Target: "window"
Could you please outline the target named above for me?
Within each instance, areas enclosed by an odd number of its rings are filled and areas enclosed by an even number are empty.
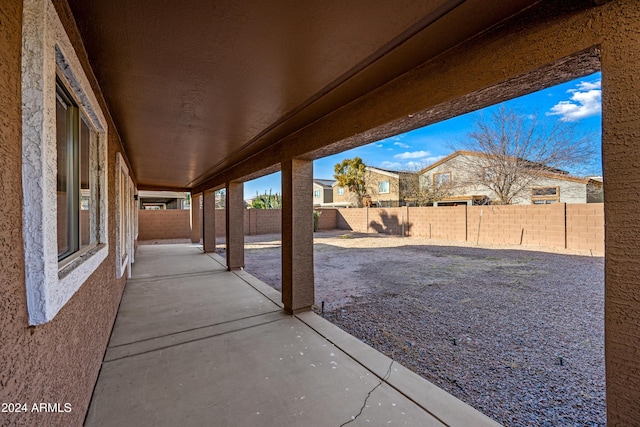
[[[560,188],[556,186],[551,186],[547,187],[531,187],[531,200],[533,204],[546,204],[555,203],[560,201]]]
[[[133,216],[133,201],[134,188],[133,183],[129,175],[129,171],[122,155],[118,152],[116,156],[116,235],[117,239],[116,248],[116,276],[120,278],[126,273],[129,278],[131,274],[131,265],[133,261]]]
[[[445,185],[450,184],[451,180],[451,172],[443,172],[441,173],[434,173],[433,176],[433,180],[434,186],[438,187],[441,186]]]
[[[50,321],[108,256],[108,202],[106,160],[107,150],[107,122],[81,64],[50,0],[40,1],[24,1],[23,6],[22,45],[30,47],[22,52],[23,67],[21,76],[22,116],[23,235],[25,260],[25,282],[29,324],[38,325]]]
[[[378,183],[378,190],[379,194],[382,194],[389,193],[389,181],[382,181]]]
[[[97,206],[91,191],[94,186],[91,170],[91,166],[97,153],[94,147],[97,139],[96,133],[91,127],[60,79],[56,81],[56,137],[57,159],[57,227],[58,261],[69,260],[75,253],[84,252],[96,244],[97,240],[96,214]]]
[[[314,197],[316,198],[320,198],[320,190],[314,190]]]
[[[340,195],[344,195],[344,188],[342,187],[338,187],[337,190],[337,194]]]
[[[557,196],[559,191],[560,190],[556,187],[541,187],[537,188],[532,188],[532,196],[536,197]]]

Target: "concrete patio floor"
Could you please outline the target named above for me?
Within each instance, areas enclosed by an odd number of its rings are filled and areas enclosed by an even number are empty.
[[[229,272],[224,269],[224,260],[215,254],[204,254],[198,245],[150,245],[138,247],[132,278],[128,281],[86,420],[86,426],[352,426],[375,425],[442,426],[497,426],[497,423],[311,312],[290,316],[283,312],[279,292],[243,271]]]

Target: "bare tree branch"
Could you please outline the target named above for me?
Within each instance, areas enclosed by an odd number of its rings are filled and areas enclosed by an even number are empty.
[[[485,188],[495,193],[498,203],[511,204],[514,198],[529,190],[532,184],[544,176],[551,174],[567,175],[566,169],[584,165],[592,161],[595,153],[592,136],[582,134],[575,124],[553,120],[541,120],[534,116],[523,116],[505,107],[501,107],[492,113],[488,119],[480,115],[463,146],[467,150],[480,154],[468,157],[467,172],[461,184],[471,185]]]

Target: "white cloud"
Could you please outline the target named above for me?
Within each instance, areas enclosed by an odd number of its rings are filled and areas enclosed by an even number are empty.
[[[412,160],[404,162],[396,161],[395,162],[389,161],[384,161],[380,163],[380,167],[387,169],[405,171],[418,171],[445,157],[446,156],[432,156],[420,158],[419,160],[415,161]]]
[[[557,115],[561,116],[560,120],[564,122],[574,122],[584,118],[599,114],[601,111],[601,80],[593,82],[580,82],[575,89],[571,89],[566,92],[573,94],[569,101],[562,101],[553,106],[550,111],[545,114],[550,115]]]
[[[567,92],[583,91],[587,91],[596,89],[600,90],[601,88],[601,80],[597,80],[599,81],[591,82],[580,82],[578,85],[578,89],[571,89]]]
[[[380,148],[384,147],[383,146],[383,144],[375,144],[375,147]]]
[[[403,164],[400,162],[396,162],[384,161],[380,163],[380,167],[388,169],[399,169],[403,168]]]
[[[430,152],[421,150],[422,151],[406,152],[394,155],[394,158],[401,159],[421,159],[430,156]]]
[[[422,161],[421,163],[425,165],[425,167],[442,159],[447,156],[441,155],[439,156],[433,156],[422,159]]]
[[[396,143],[395,141],[393,145],[397,146],[401,148],[410,148],[410,146],[404,143],[397,141]]]

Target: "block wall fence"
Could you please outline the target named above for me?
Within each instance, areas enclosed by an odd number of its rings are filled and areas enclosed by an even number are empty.
[[[590,251],[600,254],[604,254],[604,204],[571,204],[557,203],[548,205],[423,207],[321,209],[319,230],[341,229],[364,233],[377,233],[457,241],[566,248],[573,250]],[[186,210],[139,211],[139,240],[170,239],[187,239],[191,237],[190,211]],[[244,215],[244,225],[245,235],[281,233],[281,210],[246,209]],[[216,237],[225,237],[225,210],[216,209]]]
[[[138,217],[139,241],[169,239],[191,239],[191,212],[187,210],[168,210],[140,210]],[[281,233],[281,210],[246,209],[244,215],[244,225],[245,235]],[[225,237],[226,218],[224,209],[215,209],[215,219],[216,237]]]

